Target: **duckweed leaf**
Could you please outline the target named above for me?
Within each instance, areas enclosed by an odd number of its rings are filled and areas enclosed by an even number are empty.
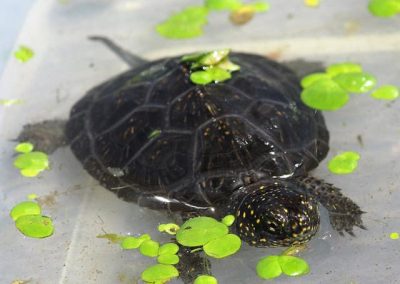
[[[169,264],[174,265],[178,263],[179,263],[179,259],[178,255],[174,254],[162,254],[164,255],[159,255],[157,259],[157,262],[161,264]]]
[[[169,224],[161,224],[158,226],[158,230],[161,232],[165,232],[171,235],[175,235],[177,231],[178,231],[180,227],[176,224],[172,223],[167,223]]]
[[[208,83],[214,82],[213,81],[217,83],[220,82],[227,80],[231,78],[231,73],[221,68],[217,67],[212,67],[202,71],[197,71],[193,72],[190,76],[191,81],[196,84],[203,85],[210,84]]]
[[[218,284],[218,282],[216,278],[210,275],[200,275],[195,279],[194,284]]]
[[[145,240],[134,237],[128,236],[130,237],[127,237],[123,238],[121,243],[120,244],[121,248],[126,249],[124,250],[137,249]]]
[[[235,216],[233,215],[228,215],[224,217],[221,222],[227,226],[229,227],[230,226],[234,223],[235,219]]]
[[[42,171],[49,168],[49,163],[47,154],[40,152],[38,152],[34,151],[36,152],[21,153],[14,161],[14,166],[19,169],[21,170],[21,175],[29,177],[33,177],[40,173]]]
[[[161,264],[157,264],[155,265],[147,268],[146,270],[142,272],[141,277],[143,281],[152,283],[155,282],[159,282],[163,283],[179,276],[179,273],[177,269],[172,265]]]
[[[170,254],[176,254],[179,250],[179,246],[177,244],[173,243],[165,243],[167,244],[163,244],[159,249],[158,253],[159,255]]]
[[[205,7],[206,7],[212,10],[235,10],[241,7],[242,6],[242,2],[239,0],[205,0]]]
[[[340,74],[334,77],[333,80],[339,84],[342,88],[349,92],[354,93],[362,93],[366,92],[370,90],[376,85],[376,81],[375,77],[367,73],[362,72],[360,73],[352,73]]]
[[[19,61],[24,63],[29,61],[29,60],[33,58],[34,54],[33,50],[30,48],[26,46],[21,45],[18,50],[14,52],[14,54],[15,58],[19,60]]]
[[[167,38],[174,39],[180,39],[191,38],[199,36],[203,34],[202,28],[207,22],[208,9],[204,7],[200,6],[193,6],[187,8],[180,12],[171,16],[168,20],[156,26],[156,30],[159,34]]]
[[[349,96],[347,92],[341,87],[337,83],[330,79],[322,79],[317,81],[307,88],[302,91],[301,96],[301,100],[308,106],[315,109],[322,110],[336,110],[344,106],[349,100]]]
[[[140,244],[139,249],[140,253],[145,256],[152,257],[156,257],[158,254],[159,247],[159,243],[155,241],[151,240],[145,240]]]
[[[20,169],[28,168],[32,169],[36,169],[40,170],[44,169],[48,167],[48,161],[47,156],[45,153],[39,152],[30,152],[28,153],[24,153],[20,155],[16,158],[14,162],[14,166]]]
[[[270,5],[267,2],[263,1],[257,1],[257,2],[246,5],[247,6],[252,8],[256,11],[254,12],[265,12],[269,10],[270,9]]]
[[[338,155],[337,155],[330,160],[328,164],[328,168],[332,173],[339,174],[348,174],[353,172],[358,166],[358,160],[360,159],[360,155],[358,153],[349,151],[348,152],[344,152]]]
[[[369,3],[368,8],[371,14],[378,17],[385,17],[383,18],[392,17],[396,15],[396,14],[400,13],[400,1],[398,0],[370,0]]]
[[[215,65],[219,63],[226,58],[230,52],[230,50],[228,49],[219,49],[221,50],[216,50],[209,52],[206,53],[197,60],[195,61],[198,63],[203,66],[208,66]]]
[[[190,80],[194,83],[198,85],[205,85],[211,83],[213,80],[212,76],[209,72],[205,71],[196,71],[190,74]]]
[[[215,239],[214,239],[209,242],[203,246],[204,252],[208,255],[215,258],[223,258],[231,255],[235,253],[240,249],[241,245],[241,240],[237,235],[233,234],[228,234]]]
[[[216,82],[216,83],[221,82],[222,82],[231,78],[231,73],[221,68],[217,67],[213,67],[206,70],[211,76],[212,80]]]
[[[353,73],[360,73],[363,71],[361,65],[354,63],[348,62],[344,62],[342,63],[338,63],[330,65],[326,68],[326,72],[330,77],[334,77],[340,74]]]
[[[13,149],[17,152],[23,153],[27,153],[32,151],[34,147],[33,144],[32,144],[28,142],[23,142],[25,143],[20,143]]]
[[[215,66],[218,67],[227,71],[232,72],[240,70],[240,66],[236,64],[235,64],[228,59],[230,58],[226,58],[224,59]]]
[[[51,218],[45,216],[37,215],[25,215],[20,217],[16,220],[15,224],[19,231],[26,236],[34,238],[44,238],[52,235],[54,231],[54,227]]]
[[[22,100],[18,99],[0,99],[0,105],[9,106],[17,104],[21,104],[22,102]]]
[[[393,100],[399,97],[399,88],[395,86],[391,85],[384,85],[379,88],[372,93],[371,96],[376,99],[383,100]]]
[[[224,224],[212,218],[208,217],[197,217],[190,219],[183,224],[176,234],[176,238],[179,244],[189,247],[193,247],[205,245],[207,243],[212,240],[228,234],[228,227]]]
[[[278,261],[283,273],[289,276],[299,276],[304,275],[308,273],[310,269],[308,263],[304,260],[300,258],[293,256],[279,256]]]
[[[279,277],[282,273],[281,265],[280,265],[278,260],[280,256],[276,256],[272,255],[263,258],[258,262],[256,267],[256,271],[259,277],[266,280],[273,279]]]
[[[19,217],[27,215],[40,215],[41,213],[41,208],[38,203],[31,201],[23,201],[25,202],[21,202],[12,208],[10,215],[13,220],[16,221]]]
[[[306,88],[310,86],[314,83],[322,79],[330,79],[330,77],[328,74],[324,73],[312,73],[312,74],[305,76],[301,81],[301,86],[304,88]]]

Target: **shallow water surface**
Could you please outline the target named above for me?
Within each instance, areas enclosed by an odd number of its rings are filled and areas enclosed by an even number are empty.
[[[230,47],[237,51],[253,52],[271,56],[280,61],[303,60],[328,64],[344,61],[358,62],[378,79],[378,85],[400,84],[400,65],[394,63],[400,56],[400,19],[385,21],[369,16],[365,3],[355,0],[347,1],[345,7],[337,6],[335,0],[324,0],[318,10],[307,8],[301,2],[284,7],[279,0],[271,1],[271,9],[268,13],[256,15],[250,23],[238,28],[229,24],[227,13],[212,13],[203,37],[191,40],[172,41],[161,38],[154,32],[154,26],[173,12],[198,1],[118,1],[70,1],[65,3],[40,1],[36,3],[16,44],[26,44],[35,51],[35,57],[28,63],[23,65],[11,59],[0,82],[0,98],[16,98],[24,100],[23,104],[2,108],[0,114],[0,163],[1,197],[0,240],[0,283],[10,283],[14,280],[32,280],[28,283],[135,283],[143,269],[154,262],[136,252],[122,251],[117,246],[95,236],[106,233],[131,234],[150,233],[156,240],[165,241],[169,238],[161,235],[156,230],[158,224],[171,221],[162,213],[149,210],[121,201],[108,191],[103,189],[86,173],[67,147],[60,149],[50,157],[52,167],[37,178],[30,179],[22,177],[12,165],[15,145],[13,141],[24,124],[54,118],[66,118],[70,108],[89,88],[128,68],[102,45],[85,39],[90,35],[100,34],[112,38],[125,47],[150,59],[214,48]],[[322,225],[319,233],[309,244],[309,249],[300,255],[310,263],[311,273],[301,278],[282,277],[273,281],[280,283],[396,283],[399,272],[400,242],[389,238],[390,233],[400,230],[399,190],[400,154],[400,107],[398,101],[388,102],[375,100],[368,95],[351,95],[350,103],[338,111],[324,113],[331,136],[331,152],[313,174],[339,187],[365,210],[364,221],[368,231],[355,229],[356,237],[341,237],[330,228],[326,213],[322,211]],[[8,215],[12,207],[33,192],[41,197],[43,213],[52,217],[55,227],[54,236],[42,240],[26,238],[15,229],[13,220]],[[227,259],[213,261],[213,271],[221,283],[265,283],[256,276],[255,267],[258,260],[265,255],[280,253],[281,249],[258,249],[244,246],[240,253]],[[341,151],[357,151],[361,156],[358,169],[350,175],[337,176],[327,171],[327,161]],[[308,74],[300,63],[295,69]]]

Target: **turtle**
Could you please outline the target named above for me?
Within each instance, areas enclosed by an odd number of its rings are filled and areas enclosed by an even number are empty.
[[[32,140],[32,133],[41,133],[52,126],[62,130],[55,135],[60,143],[68,145],[85,170],[103,186],[124,200],[149,208],[182,214],[212,216],[218,218],[232,213],[236,218],[232,229],[248,244],[259,247],[274,246],[288,246],[309,241],[318,232],[320,221],[319,208],[320,204],[327,209],[332,227],[342,235],[346,233],[353,235],[353,226],[365,229],[361,217],[364,213],[354,201],[342,194],[340,189],[310,174],[327,155],[329,148],[329,133],[322,113],[303,104],[300,98],[301,89],[297,75],[287,67],[263,56],[249,53],[231,52],[229,57],[232,62],[240,66],[240,70],[233,73],[230,80],[202,85],[195,84],[190,80],[191,68],[180,56],[171,57],[148,61],[125,50],[107,38],[92,36],[93,40],[102,41],[131,66],[129,70],[91,89],[72,107],[68,121],[49,121],[39,124],[25,126],[18,140],[30,140],[38,146],[38,137]]]

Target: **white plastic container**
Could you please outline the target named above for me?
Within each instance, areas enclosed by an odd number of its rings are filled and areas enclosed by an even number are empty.
[[[400,84],[400,18],[386,20],[372,17],[367,10],[367,1],[351,0],[346,1],[324,0],[318,9],[307,8],[300,0],[287,2],[271,0],[271,10],[264,14],[257,14],[251,22],[241,27],[236,27],[229,23],[227,12],[212,12],[203,37],[189,40],[174,41],[161,38],[154,30],[155,25],[168,17],[170,13],[202,1],[157,0],[79,1],[71,0],[63,4],[57,1],[37,1],[30,12],[16,44],[24,44],[35,50],[35,56],[30,62],[22,64],[11,58],[0,81],[0,98],[22,98],[24,104],[0,108],[0,197],[2,202],[0,224],[0,283],[11,283],[15,280],[29,280],[31,284],[122,283],[135,283],[141,272],[153,261],[134,252],[122,250],[117,246],[95,236],[105,233],[132,234],[148,233],[158,240],[168,240],[156,231],[157,224],[169,221],[163,213],[151,211],[119,200],[110,192],[102,188],[86,173],[68,148],[59,149],[51,158],[52,169],[35,178],[22,178],[12,164],[16,137],[24,124],[54,118],[67,118],[71,106],[90,88],[129,68],[101,44],[87,40],[88,35],[102,35],[110,37],[126,48],[149,59],[201,50],[224,47],[271,56],[280,61],[300,59],[328,64],[344,61],[360,62],[365,70],[377,76],[379,84]],[[368,231],[355,229],[356,237],[341,237],[331,229],[325,213],[320,233],[309,243],[310,249],[302,254],[311,266],[311,274],[298,278],[281,277],[274,282],[282,283],[397,283],[399,272],[400,240],[391,240],[388,234],[400,230],[399,187],[400,159],[400,108],[398,100],[390,103],[374,100],[368,95],[353,95],[349,104],[340,110],[325,114],[331,137],[331,152],[313,174],[339,187],[365,210],[364,221]],[[44,199],[43,212],[54,219],[55,231],[54,236],[42,240],[26,238],[18,232],[8,214],[13,206],[26,198],[29,193],[35,193]],[[230,258],[213,262],[213,271],[221,283],[265,283],[255,274],[255,265],[262,256],[279,253],[282,249],[257,249],[244,246],[240,253]],[[347,150],[357,151],[362,155],[357,172],[346,176],[335,176],[326,169],[327,160],[335,154]],[[363,146],[357,142],[357,134],[362,136]]]

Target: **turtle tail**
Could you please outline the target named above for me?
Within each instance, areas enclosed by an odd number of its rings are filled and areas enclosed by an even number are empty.
[[[328,210],[331,225],[340,235],[344,235],[344,231],[353,236],[354,236],[353,229],[354,226],[364,229],[367,229],[363,224],[361,216],[364,213],[356,203],[342,194],[340,189],[329,183],[327,183],[322,180],[308,176],[297,177],[296,181],[302,189],[303,187],[307,193],[313,196]]]

